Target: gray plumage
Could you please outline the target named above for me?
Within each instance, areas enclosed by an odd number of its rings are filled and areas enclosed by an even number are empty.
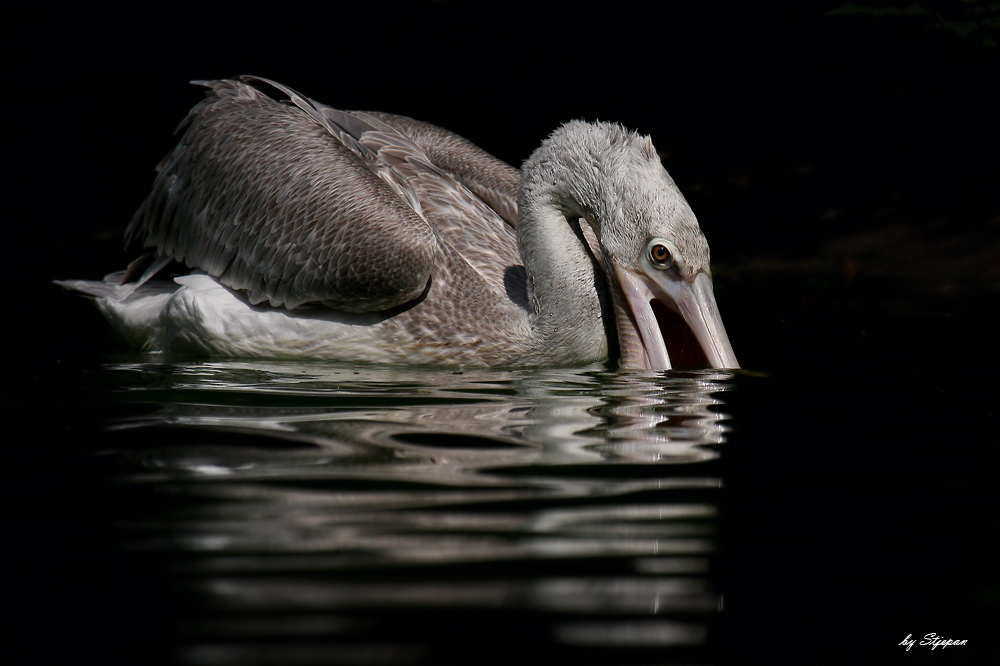
[[[570,122],[556,130],[518,171],[453,133],[411,118],[376,112],[344,112],[313,101],[280,84],[251,76],[235,80],[200,82],[209,92],[182,123],[179,143],[160,164],[153,188],[126,231],[126,243],[161,257],[138,283],[144,282],[169,257],[206,273],[250,303],[277,309],[248,322],[215,321],[207,308],[240,308],[222,296],[195,297],[212,291],[211,284],[195,278],[179,281],[181,292],[156,291],[157,304],[128,310],[134,286],[114,292],[79,281],[61,283],[95,296],[106,315],[126,330],[141,318],[147,349],[179,340],[213,353],[317,356],[360,360],[489,365],[575,365],[604,360],[619,347],[624,367],[672,367],[649,300],[660,300],[683,316],[714,367],[737,367],[711,293],[708,246],[687,204],[662,166],[650,141],[611,123]],[[653,246],[661,256],[669,245],[670,262],[650,263]]]

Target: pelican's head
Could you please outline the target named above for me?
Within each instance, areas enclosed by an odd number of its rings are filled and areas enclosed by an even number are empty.
[[[581,150],[578,161],[588,161],[589,177],[577,180],[572,199],[580,203],[580,213],[596,233],[608,278],[617,282],[621,292],[615,295],[622,367],[658,369],[692,367],[739,368],[714,297],[708,244],[690,207],[665,169],[649,137],[638,136],[614,124],[573,122],[560,128],[574,133]]]

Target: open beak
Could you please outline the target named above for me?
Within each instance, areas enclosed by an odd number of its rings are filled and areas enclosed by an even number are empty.
[[[627,368],[648,369],[665,369],[694,367],[739,368],[715,300],[711,279],[706,272],[699,273],[692,282],[670,279],[665,272],[652,277],[616,267],[615,272],[641,341],[641,349],[622,350],[622,366]]]

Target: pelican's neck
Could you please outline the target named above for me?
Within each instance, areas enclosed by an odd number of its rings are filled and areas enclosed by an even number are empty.
[[[528,298],[532,311],[532,327],[540,352],[568,363],[586,363],[607,359],[609,349],[609,330],[613,335],[614,323],[608,320],[608,305],[599,266],[586,248],[579,220],[592,207],[573,193],[581,190],[566,179],[567,171],[563,168],[552,169],[556,165],[544,156],[537,160],[544,146],[523,166],[519,205],[518,242],[527,277]],[[557,151],[553,158],[560,159]]]

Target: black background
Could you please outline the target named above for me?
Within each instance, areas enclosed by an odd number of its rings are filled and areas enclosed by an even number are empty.
[[[7,22],[4,52],[10,195],[19,242],[32,284],[44,277],[98,277],[129,258],[119,252],[121,232],[152,183],[153,167],[171,146],[173,130],[202,93],[187,81],[253,74],[274,79],[339,108],[384,110],[412,116],[453,130],[517,166],[555,126],[572,118],[613,120],[652,136],[669,170],[692,203],[712,246],[718,269],[778,270],[839,269],[845,275],[895,273],[943,295],[964,288],[995,288],[999,276],[995,256],[982,258],[983,242],[996,238],[997,134],[993,118],[998,49],[981,46],[982,31],[963,38],[937,26],[936,19],[829,15],[836,3],[804,9],[793,3],[756,7],[663,8],[655,13],[630,4],[492,4],[415,2],[280,13],[187,11],[124,13],[95,11],[30,15]],[[942,17],[958,15],[965,3],[944,3]],[[976,257],[978,274],[956,260]],[[942,237],[967,241],[940,249]],[[910,244],[902,257],[888,246]]]
[[[234,5],[229,12],[154,5],[128,12],[38,10],[9,15],[4,22],[5,214],[8,326],[20,341],[9,362],[13,373],[36,381],[15,406],[17,418],[45,408],[48,387],[44,368],[115,348],[104,326],[87,302],[63,294],[50,279],[99,277],[125,265],[121,234],[152,183],[154,166],[171,146],[173,130],[202,93],[187,81],[253,74],[278,80],[319,101],[345,109],[375,109],[408,115],[449,128],[517,166],[553,128],[571,118],[613,120],[650,135],[713,245],[718,301],[743,366],[768,374],[818,367],[804,385],[765,379],[731,396],[734,421],[727,555],[731,614],[722,629],[731,660],[797,655],[809,664],[851,657],[850,640],[885,656],[870,646],[932,631],[951,637],[987,640],[998,589],[984,535],[996,533],[991,448],[998,444],[992,386],[1000,262],[996,107],[998,49],[982,45],[982,31],[962,38],[937,19],[828,15],[839,3],[686,7],[608,4],[414,3],[260,11]],[[883,421],[861,441],[865,455],[839,457],[822,431],[834,422],[838,433],[868,428],[886,398],[870,386],[853,406],[833,402],[852,378],[863,384],[905,368],[926,392],[902,402],[902,424]],[[968,391],[969,413],[935,413],[934,422],[965,419],[964,434],[947,443],[920,438],[927,424],[907,416],[931,414],[937,390]],[[810,437],[768,436],[774,400],[808,391],[813,411],[790,423],[818,431]],[[897,349],[884,337],[869,347],[862,338],[927,310],[941,315]],[[57,581],[51,588],[17,588],[20,608],[32,617],[60,604]],[[967,345],[942,357],[947,366],[919,373],[905,359],[921,354],[922,342]],[[817,347],[808,335],[819,326],[843,334],[845,344]],[[24,636],[43,641],[56,629],[28,618]],[[947,18],[961,15],[965,2],[924,3]],[[39,461],[9,467],[9,496],[17,495],[20,472]],[[22,452],[45,441],[26,424]],[[948,539],[919,539],[919,529],[944,531]],[[793,463],[799,481],[771,491],[769,483],[786,482]],[[856,544],[869,544],[870,558],[857,555]],[[948,446],[958,447],[964,459],[947,458]],[[977,525],[956,533],[955,520]],[[40,543],[54,547],[59,535],[48,535]],[[977,328],[971,339],[955,331]]]

